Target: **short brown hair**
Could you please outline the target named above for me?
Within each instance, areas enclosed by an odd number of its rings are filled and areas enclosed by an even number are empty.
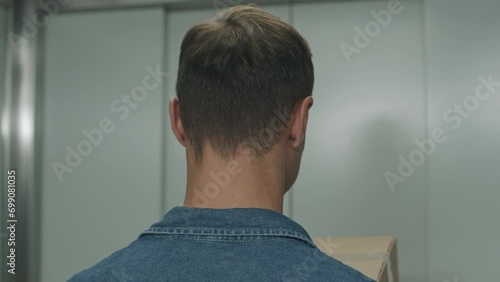
[[[257,156],[262,156],[278,142],[284,127],[278,132],[271,132],[265,142],[249,142],[256,139],[261,131],[268,127],[276,112],[285,109],[291,110],[298,101],[312,94],[314,75],[310,49],[306,41],[293,27],[276,16],[253,5],[241,5],[225,10],[212,19],[195,25],[186,34],[182,42],[176,88],[180,109],[180,115],[188,142],[193,148],[197,161],[202,159],[204,146],[208,143],[222,158],[228,158],[234,155],[243,144]]]

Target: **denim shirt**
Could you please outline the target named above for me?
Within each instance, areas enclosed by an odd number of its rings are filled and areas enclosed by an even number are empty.
[[[122,282],[129,281],[282,281],[292,282],[303,281],[372,282],[366,276],[323,253],[315,246],[307,232],[297,223],[285,216],[272,210],[253,208],[211,209],[183,207],[179,206],[170,210],[163,219],[146,230],[128,246],[114,253],[94,266],[71,277],[69,282],[90,281]]]

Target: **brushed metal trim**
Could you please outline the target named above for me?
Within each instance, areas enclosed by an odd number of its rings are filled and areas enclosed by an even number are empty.
[[[3,107],[1,111],[1,128],[3,151],[3,173],[2,181],[7,181],[7,170],[16,169],[16,183],[16,220],[15,226],[16,234],[16,275],[7,273],[6,257],[10,248],[3,242],[1,248],[2,271],[1,276],[3,281],[22,282],[39,282],[40,262],[39,258],[40,250],[40,177],[41,129],[38,124],[41,119],[40,104],[42,99],[41,92],[37,85],[40,80],[37,70],[41,67],[38,59],[43,35],[43,27],[38,27],[36,31],[28,34],[23,19],[30,18],[37,14],[37,0],[11,0],[7,11],[8,15],[5,78],[5,90],[3,94]],[[0,212],[2,230],[6,230],[8,212],[3,206]],[[7,189],[2,189],[2,199],[6,204],[7,194]]]

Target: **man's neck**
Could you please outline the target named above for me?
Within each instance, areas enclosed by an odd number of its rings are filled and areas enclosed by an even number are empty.
[[[202,164],[197,164],[188,158],[188,170],[186,195],[184,205],[189,207],[223,209],[230,208],[260,208],[273,210],[280,213],[283,213],[283,198],[285,190],[285,166],[284,161],[277,158],[272,158],[273,154],[269,154],[265,157],[261,159],[256,159],[246,156],[238,156],[231,160],[222,160],[210,151],[205,150]]]

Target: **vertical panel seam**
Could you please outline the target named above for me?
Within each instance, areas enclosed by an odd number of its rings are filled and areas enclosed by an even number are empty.
[[[424,137],[427,139],[429,135],[429,96],[428,73],[427,35],[426,28],[427,28],[426,21],[426,0],[421,1],[421,15],[422,53],[422,57],[423,65],[422,63],[423,97],[423,105]],[[424,164],[424,187],[425,191],[424,208],[424,226],[425,234],[424,238],[425,276],[425,281],[429,281],[429,227],[430,209],[429,211],[430,189],[430,177],[429,173],[430,159]]]
[[[160,182],[160,219],[166,213],[167,209],[166,203],[167,191],[167,184],[166,186],[167,178],[167,140],[166,136],[167,132],[166,127],[167,127],[168,111],[166,105],[167,100],[165,96],[167,92],[168,82],[168,76],[163,82],[162,88],[162,92],[160,96],[161,118],[161,130],[160,128],[161,136],[161,159]],[[167,70],[167,43],[166,45],[167,37],[167,30],[166,26],[168,9],[163,7],[162,12],[162,50],[161,65],[164,72]]]

